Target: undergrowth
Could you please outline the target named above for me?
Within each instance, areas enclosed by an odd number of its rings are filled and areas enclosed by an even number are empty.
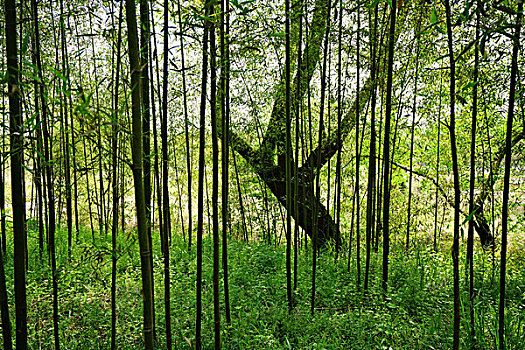
[[[452,271],[450,251],[436,252],[420,247],[408,252],[397,248],[391,253],[389,291],[384,296],[381,289],[381,256],[372,253],[369,290],[365,292],[362,285],[358,289],[355,255],[350,257],[350,270],[347,269],[348,253],[340,254],[337,260],[334,252],[324,251],[319,256],[314,315],[310,311],[311,285],[311,251],[300,251],[298,263],[298,285],[294,295],[296,306],[290,314],[287,308],[284,247],[270,246],[260,242],[245,242],[230,240],[229,245],[229,269],[232,324],[226,326],[222,312],[222,348],[227,349],[450,349],[452,344]],[[111,294],[111,254],[110,237],[97,237],[97,244],[92,243],[91,233],[81,232],[80,239],[73,247],[71,261],[67,261],[67,234],[61,229],[57,235],[59,283],[60,342],[63,349],[108,349],[110,344]],[[499,265],[491,261],[489,252],[477,251],[475,257],[475,339],[469,336],[469,299],[464,267],[462,263],[462,317],[461,348],[491,349],[496,347]],[[119,238],[117,282],[117,348],[122,349],[142,348],[142,300],[139,256],[133,233],[128,232]],[[194,346],[196,249],[188,251],[186,243],[174,235],[171,248],[171,302],[174,349],[186,349]],[[30,261],[27,277],[28,327],[30,349],[47,349],[53,346],[51,275],[46,253],[40,260],[35,234],[30,232],[28,241]],[[508,347],[514,349],[525,348],[525,271],[521,268],[522,256],[515,253],[509,264],[507,278],[507,307],[506,318]],[[210,238],[205,237],[203,264],[203,348],[213,348],[212,255]],[[154,254],[155,282],[156,346],[160,349],[165,347],[164,322],[163,271],[161,257]],[[5,261],[12,323],[14,327],[12,242],[8,242],[8,251]],[[159,251],[156,236],[155,251]],[[361,276],[364,280],[364,260]],[[223,298],[221,277],[221,303]]]

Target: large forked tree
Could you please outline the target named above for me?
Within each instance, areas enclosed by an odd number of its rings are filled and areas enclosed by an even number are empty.
[[[229,130],[230,144],[235,151],[241,155],[260,177],[283,206],[286,206],[286,161],[291,172],[291,180],[298,178],[298,186],[291,189],[291,203],[297,203],[298,210],[292,210],[292,216],[309,236],[313,237],[315,216],[318,229],[317,237],[319,246],[323,246],[327,241],[339,242],[339,231],[335,222],[326,208],[315,195],[314,186],[314,180],[321,169],[342,146],[344,141],[355,124],[355,112],[358,105],[364,105],[370,96],[370,84],[365,84],[351,108],[344,114],[339,128],[323,135],[322,140],[308,155],[301,166],[296,166],[296,160],[293,156],[285,157],[286,151],[286,127],[286,85],[284,79],[278,85],[268,125],[261,143],[258,149],[254,149],[244,138],[233,131]],[[323,37],[330,14],[328,0],[316,0],[314,7],[310,30],[306,42],[300,65],[296,67],[291,83],[290,100],[290,110],[293,112],[304,97],[319,62]],[[292,50],[290,61],[296,62],[297,50]],[[219,129],[219,136],[223,137],[224,133]]]

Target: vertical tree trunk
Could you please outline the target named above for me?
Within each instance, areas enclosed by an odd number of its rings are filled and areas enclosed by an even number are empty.
[[[119,185],[118,187],[118,159],[119,119],[119,95],[121,56],[122,34],[123,9],[122,1],[120,1],[118,23],[118,30],[116,48],[116,66],[113,103],[112,152],[112,269],[111,292],[111,350],[116,349],[116,288],[117,266],[117,245],[118,223]]]
[[[360,290],[361,286],[361,245],[360,222],[360,163],[359,140],[360,112],[359,106],[357,104],[356,115],[355,138],[356,165],[355,186],[355,208],[356,218],[355,217],[356,246],[357,279],[357,290]],[[358,18],[357,21],[357,42],[356,83],[357,100],[359,100],[360,86],[360,33],[361,29],[360,14],[359,7],[357,13]]]
[[[200,350],[202,346],[201,326],[202,322],[202,297],[201,293],[202,287],[202,242],[204,226],[204,189],[205,167],[205,136],[207,83],[208,57],[208,37],[211,21],[205,19],[204,28],[202,50],[202,72],[200,102],[199,148],[198,194],[197,243],[197,260],[196,283],[196,349]],[[205,7],[205,17],[209,17],[211,0],[207,0]]]
[[[302,113],[300,103],[296,104],[295,117],[295,160],[293,173],[297,175],[298,171],[300,142],[301,128],[300,122]],[[298,59],[297,65],[299,68],[302,64],[302,59],[303,21],[303,17],[302,12],[304,5],[302,0],[296,2],[296,9],[299,20],[298,51],[297,55]],[[298,254],[299,245],[298,247],[299,239],[299,224],[297,220],[294,220],[294,259],[293,263],[294,265],[293,269],[294,273],[293,290],[296,291],[298,282]],[[294,205],[294,216],[298,218],[299,212],[299,205],[298,198],[295,196]],[[299,178],[294,175],[294,193],[298,193],[299,189]],[[301,86],[301,73],[299,69],[297,76],[298,85]],[[298,90],[296,98],[300,99]]]
[[[375,126],[376,106],[376,90],[377,68],[376,60],[377,54],[377,30],[378,6],[376,5],[374,9],[372,33],[371,35],[372,39],[370,43],[372,52],[371,65],[371,71],[372,87],[371,100],[370,141],[370,154],[368,168],[367,206],[366,217],[366,251],[365,270],[364,291],[367,292],[369,283],[370,263],[374,222],[374,207],[376,176],[376,130]]]
[[[479,55],[479,50],[476,44],[475,49],[474,71],[472,79],[474,84],[472,92],[472,112],[471,135],[470,160],[469,197],[469,215],[472,215],[474,210],[475,188],[475,175],[476,165],[475,163],[477,118],[478,98]],[[465,270],[468,277],[469,293],[470,334],[472,344],[474,344],[475,336],[474,311],[474,267],[473,262],[474,240],[474,223],[472,216],[468,223],[467,254],[467,259],[468,269]],[[479,28],[480,24],[480,11],[481,1],[477,1],[476,20],[476,29],[475,34],[476,38],[476,42],[479,42],[480,34]]]
[[[13,208],[12,215],[14,242],[14,280],[16,323],[16,349],[27,349],[27,314],[25,268],[25,199],[23,185],[23,123],[21,110],[18,65],[17,40],[17,20],[15,0],[4,0],[6,48],[8,81],[9,112],[10,118],[10,145],[12,204]]]
[[[514,114],[514,109],[516,94],[516,88],[518,69],[518,59],[520,40],[521,23],[523,12],[523,0],[518,1],[518,10],[516,18],[516,29],[513,42],[509,96],[508,113],[506,130],[504,182],[502,210],[502,238],[500,272],[500,288],[499,303],[498,328],[499,350],[507,349],[505,335],[505,304],[506,282],[506,267],[507,245],[508,221],[508,207],[510,187],[510,172],[512,152],[512,129]]]
[[[2,144],[0,152],[1,153],[0,158],[0,218],[1,240],[1,248],[4,254],[6,253],[6,223],[5,200],[5,160],[4,156],[5,152],[5,135],[6,133],[2,126]],[[5,113],[2,116],[2,125],[6,125],[5,120]]]
[[[153,294],[151,256],[151,252],[150,241],[148,235],[148,221],[146,215],[146,208],[143,175],[143,146],[142,123],[141,84],[141,65],[139,55],[139,49],[136,16],[136,8],[134,0],[126,0],[126,18],[128,30],[128,50],[129,54],[132,90],[131,96],[132,104],[132,166],[134,183],[138,234],[140,250],[143,293],[143,315],[144,319],[143,326],[145,348],[149,350],[153,349],[154,332],[153,331],[154,324],[153,319]]]
[[[188,102],[187,104],[187,91],[185,65],[185,60],[184,43],[182,23],[181,8],[180,0],[177,0],[178,10],[178,18],[181,52],[181,66],[182,76],[183,98],[184,125],[186,153],[186,163],[188,182],[187,186],[188,198],[188,250],[191,250],[193,230],[192,203],[192,178],[191,153],[189,131]]]
[[[448,44],[448,53],[450,64],[450,115],[449,128],[451,147],[451,153],[453,165],[454,192],[455,196],[454,225],[454,231],[452,253],[453,264],[454,296],[454,320],[453,327],[454,331],[453,338],[453,350],[459,349],[460,325],[460,302],[459,279],[459,257],[460,201],[460,190],[459,175],[457,151],[455,125],[455,102],[456,94],[455,90],[456,86],[455,65],[453,46],[453,42],[450,4],[449,0],[445,0],[446,20]]]
[[[172,335],[171,337],[170,293],[170,279],[169,256],[169,243],[168,238],[170,234],[171,227],[169,223],[169,210],[170,206],[169,195],[169,184],[168,163],[169,159],[168,148],[168,133],[167,129],[168,117],[168,83],[169,69],[168,65],[169,53],[169,27],[168,23],[169,15],[169,4],[168,0],[163,0],[164,11],[163,36],[164,40],[163,49],[164,56],[163,61],[162,106],[161,133],[162,163],[162,197],[163,201],[162,203],[163,235],[162,239],[163,243],[164,281],[165,315],[167,349],[171,350]],[[188,201],[191,201],[191,197],[188,197]]]
[[[286,287],[289,313],[293,309],[292,290],[291,254],[292,229],[291,227],[292,199],[291,193],[292,189],[291,178],[291,125],[290,95],[291,91],[290,85],[291,81],[290,72],[291,57],[290,36],[290,0],[285,0],[285,82],[286,86],[285,93],[285,107],[286,119],[285,124],[286,132],[285,161],[286,205]]]
[[[419,76],[419,64],[420,46],[420,42],[419,37],[417,37],[416,56],[416,62],[414,84],[414,95],[412,109],[412,117],[410,133],[410,156],[409,191],[408,195],[407,218],[407,229],[405,247],[408,252],[410,245],[411,214],[412,204],[412,187],[413,169],[414,147],[414,137],[415,131],[417,103],[418,82]],[[417,36],[420,30],[420,25],[422,17],[420,15],[418,23],[417,21],[416,36]]]
[[[317,171],[315,182],[315,197],[316,201],[314,203],[315,213],[317,213],[322,205],[320,202],[320,169],[321,149],[320,145],[322,144],[324,129],[324,111],[326,92],[326,84],[328,49],[330,22],[331,1],[328,0],[327,9],[327,14],[328,18],[324,30],[324,39],[323,58],[321,76],[321,89],[320,104],[319,121],[318,136],[317,161],[316,167]],[[318,215],[314,215],[313,225],[312,254],[312,281],[311,304],[311,314],[314,315],[315,306],[316,284],[317,256],[318,239],[320,222]]]
[[[150,39],[149,5],[149,0],[140,0],[140,40],[141,84],[142,113],[143,163],[144,188],[145,206],[147,225],[147,230],[150,249],[153,249],[151,227],[151,199],[152,195],[151,182],[150,120],[150,112],[149,67],[151,63],[149,61]],[[150,258],[152,285],[154,285],[153,260],[153,253]],[[155,312],[153,312],[153,333],[155,337]],[[155,310],[154,305],[155,301],[154,296],[154,288],[152,288],[152,296],[153,310]]]
[[[397,4],[392,4],[390,18],[390,26],[388,42],[387,84],[386,99],[385,122],[384,144],[383,151],[383,159],[384,177],[383,182],[384,186],[383,201],[383,253],[382,276],[382,282],[383,292],[386,293],[388,285],[389,249],[390,244],[389,229],[390,207],[390,130],[392,107],[392,89],[393,77],[394,55],[395,32],[396,18],[396,12]]]
[[[63,0],[60,0],[60,34],[61,38],[60,42],[62,67],[62,74],[68,78],[63,84],[62,93],[61,91],[63,107],[62,105],[63,115],[62,124],[65,141],[63,145],[64,157],[64,174],[66,198],[66,216],[68,236],[68,259],[72,258],[71,257],[72,231],[72,224],[73,222],[71,183],[70,154],[69,131],[66,129],[69,127],[68,118],[68,107],[66,91],[70,91],[70,86],[65,84],[69,83],[69,75],[66,64],[66,57],[67,53],[66,44],[64,13]]]
[[[214,21],[210,21],[209,27],[210,41],[210,108],[212,148],[212,218],[213,260],[213,292],[214,326],[214,344],[216,350],[221,349],[220,336],[220,312],[219,287],[220,257],[219,210],[218,206],[219,196],[219,149],[217,127],[217,100],[216,102],[217,92],[216,46],[215,25]],[[210,2],[210,17],[215,15],[215,10],[214,3]]]
[[[12,350],[12,332],[9,313],[8,296],[7,292],[4,265],[4,260],[1,248],[0,250],[0,313],[2,324],[2,335],[4,346],[3,344],[4,350]]]
[[[220,83],[221,127],[223,135],[221,147],[222,151],[222,161],[221,165],[222,171],[222,176],[221,180],[222,184],[222,262],[223,274],[225,315],[227,324],[231,324],[231,318],[229,294],[228,265],[228,226],[230,222],[229,201],[229,131],[230,123],[229,110],[230,106],[229,101],[230,94],[229,83],[229,70],[230,66],[229,43],[229,1],[223,0],[221,4],[221,72]]]

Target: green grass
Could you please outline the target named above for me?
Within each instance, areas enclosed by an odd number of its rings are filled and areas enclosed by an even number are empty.
[[[354,258],[348,273],[346,254],[337,259],[327,251],[320,256],[317,275],[316,312],[310,315],[311,275],[311,252],[301,251],[299,258],[297,305],[290,315],[287,310],[285,282],[285,252],[283,247],[276,247],[257,242],[247,243],[232,240],[229,245],[230,291],[232,324],[226,327],[223,314],[222,340],[224,349],[450,349],[452,344],[452,270],[449,252],[436,253],[422,249],[406,253],[396,247],[391,255],[389,292],[385,300],[381,292],[381,259],[379,255],[372,255],[370,290],[366,295],[356,289],[356,266]],[[111,266],[110,237],[99,237],[96,246],[91,241],[91,233],[82,232],[80,242],[74,246],[72,261],[67,263],[66,232],[59,230],[57,246],[59,286],[60,341],[63,349],[107,349],[110,341],[110,304]],[[127,232],[119,238],[120,253],[117,284],[117,343],[120,350],[142,348],[142,305],[140,267],[137,244],[133,244],[134,232]],[[171,301],[174,349],[187,349],[194,343],[196,258],[194,251],[188,252],[185,243],[174,235],[171,250]],[[476,340],[468,337],[468,295],[462,265],[462,348],[493,349],[496,345],[498,286],[499,274],[493,274],[489,253],[477,252],[476,260]],[[28,317],[30,348],[47,349],[53,346],[51,276],[47,261],[39,261],[35,232],[29,232],[30,267],[27,276]],[[525,272],[522,267],[523,256],[515,252],[510,260],[507,280],[508,302],[506,317],[508,345],[513,349],[525,348],[524,326],[525,322]],[[204,241],[203,304],[203,348],[213,348],[212,264],[210,240],[206,237]],[[157,348],[165,348],[162,259],[154,254]],[[12,320],[14,326],[12,242],[8,242],[8,253],[5,261]],[[158,255],[158,240],[156,236],[155,248]]]

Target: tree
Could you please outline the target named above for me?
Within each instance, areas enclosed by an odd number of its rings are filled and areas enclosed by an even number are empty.
[[[25,271],[26,265],[25,246],[26,238],[25,215],[25,203],[23,162],[23,136],[24,130],[20,98],[19,72],[17,46],[17,20],[15,0],[4,0],[5,16],[5,26],[8,86],[10,126],[11,182],[13,214],[12,214],[14,241],[14,272],[16,324],[16,349],[27,349],[27,313],[26,290],[26,278]]]
[[[205,5],[205,13],[204,30],[202,44],[202,71],[200,101],[199,140],[199,159],[198,182],[198,192],[197,196],[198,204],[197,233],[197,260],[196,283],[196,348],[201,350],[202,344],[202,334],[201,336],[202,319],[202,244],[204,220],[204,183],[205,161],[205,134],[206,112],[207,82],[208,58],[208,39],[211,23],[209,17],[211,13],[211,0],[208,0]]]
[[[8,295],[6,284],[6,280],[4,266],[4,259],[1,248],[0,251],[0,315],[2,323],[2,334],[4,345],[4,350],[12,350],[12,334],[10,318],[9,314]]]
[[[126,0],[126,19],[128,30],[128,50],[130,66],[131,84],[132,138],[132,168],[135,193],[135,200],[138,236],[140,249],[142,282],[143,290],[143,326],[145,349],[153,349],[153,329],[154,325],[153,320],[153,290],[152,279],[151,252],[150,241],[148,235],[148,223],[146,215],[146,208],[143,177],[143,151],[142,118],[141,83],[140,79],[141,75],[141,64],[140,64],[135,1],[131,0]]]
[[[169,56],[168,41],[169,28],[168,24],[169,12],[168,0],[164,0],[164,12],[163,35],[164,39],[163,50],[164,54],[163,61],[162,112],[161,128],[162,150],[162,217],[163,221],[162,226],[162,246],[164,266],[164,287],[165,309],[166,336],[167,348],[171,349],[172,336],[171,335],[171,328],[170,283],[169,240],[171,229],[169,221],[170,206],[169,195],[168,152],[168,130],[167,126],[168,122],[168,78],[169,74],[168,61]]]
[[[114,93],[112,139],[112,270],[111,293],[111,349],[116,349],[116,289],[117,267],[117,246],[118,222],[118,204],[119,199],[118,172],[118,151],[119,123],[119,105],[118,101],[120,83],[119,85],[121,62],[122,27],[123,15],[122,0],[119,7],[118,30],[116,49],[116,67]]]
[[[453,167],[454,193],[454,221],[452,254],[453,264],[454,305],[453,336],[453,350],[459,349],[460,326],[460,302],[459,279],[459,236],[460,224],[459,220],[460,216],[460,186],[456,140],[455,117],[456,85],[456,77],[452,30],[451,11],[450,0],[445,0],[446,21],[447,31],[447,43],[450,66],[450,84],[449,82],[450,114],[449,129]]]
[[[394,54],[395,33],[396,19],[396,9],[398,5],[392,4],[390,16],[390,25],[388,41],[388,52],[386,98],[385,123],[384,143],[383,152],[384,175],[383,214],[383,249],[382,282],[383,292],[386,294],[388,283],[388,259],[390,243],[389,231],[390,205],[390,130],[392,107],[392,86],[393,76]]]
[[[518,58],[520,38],[521,24],[523,13],[523,0],[518,1],[518,9],[516,17],[516,28],[513,43],[509,92],[509,99],[507,121],[506,136],[504,182],[502,210],[502,240],[501,253],[500,276],[500,288],[498,321],[498,332],[499,350],[507,349],[505,335],[505,304],[506,282],[506,264],[507,246],[508,224],[508,209],[510,186],[510,172],[512,152],[512,130],[514,115],[514,110],[516,94],[516,84],[518,69]]]
[[[296,199],[300,210],[293,211],[292,216],[311,238],[314,231],[314,218],[318,218],[317,224],[319,245],[323,246],[330,240],[338,242],[339,232],[336,224],[325,206],[315,198],[314,187],[314,182],[320,170],[328,161],[340,149],[355,123],[355,112],[358,105],[362,106],[370,96],[370,84],[366,83],[359,95],[359,99],[354,102],[342,119],[340,131],[334,130],[330,133],[322,136],[316,148],[312,149],[298,169],[297,174],[291,173],[292,177],[297,177],[299,181],[297,194],[292,188],[291,199],[293,203]],[[276,163],[275,159],[276,155],[285,155],[286,142],[278,142],[285,139],[285,128],[280,126],[285,125],[286,112],[285,93],[285,82],[278,84],[270,119],[259,148],[255,149],[234,130],[230,130],[230,146],[242,156],[262,180],[282,205],[286,207],[286,187],[285,174],[286,162]],[[306,93],[320,59],[320,51],[327,25],[330,18],[328,0],[316,0],[314,7],[309,35],[306,39],[307,48],[303,54],[302,65],[295,68],[295,77],[291,82],[291,110],[295,110],[295,106],[300,103]],[[289,168],[294,169],[296,160],[290,159],[293,165]],[[296,55],[294,50],[292,58]],[[222,138],[224,133],[219,133]]]

